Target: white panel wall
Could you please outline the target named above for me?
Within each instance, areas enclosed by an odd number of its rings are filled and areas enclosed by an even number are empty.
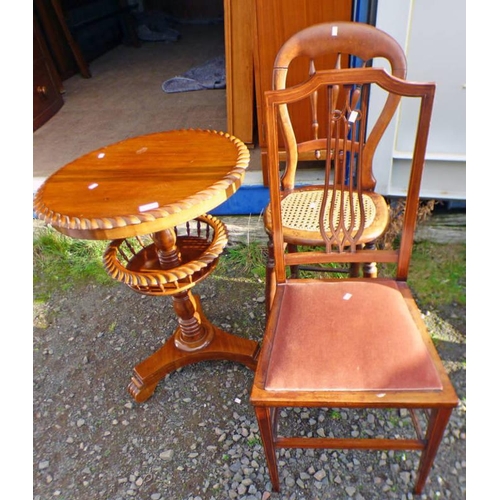
[[[392,35],[404,47],[408,61],[408,80],[433,81],[437,83],[437,89],[427,153],[427,158],[421,193],[423,197],[465,200],[466,194],[465,156],[466,132],[466,113],[465,80],[466,72],[465,21],[466,6],[464,0],[378,0],[377,27]],[[410,105],[405,105],[387,133],[375,161],[374,170],[377,181],[377,191],[387,195],[400,195],[405,193],[412,137],[416,110]],[[377,107],[382,98],[376,92],[372,97],[372,105]]]

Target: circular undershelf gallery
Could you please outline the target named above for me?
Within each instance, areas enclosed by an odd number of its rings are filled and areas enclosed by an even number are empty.
[[[218,260],[226,245],[228,240],[227,230],[223,223],[215,217],[208,215],[202,215],[180,227],[175,227],[176,245],[180,259],[180,264],[169,269],[162,269],[157,248],[151,236],[128,238],[113,240],[106,249],[103,260],[106,271],[114,279],[124,283],[136,292],[149,295],[173,295],[188,290],[206,277],[214,270]]]

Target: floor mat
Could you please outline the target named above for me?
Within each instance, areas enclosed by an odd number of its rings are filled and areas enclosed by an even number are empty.
[[[199,66],[191,69],[182,75],[166,80],[162,85],[162,89],[167,93],[171,93],[192,91],[208,89],[222,89],[226,88],[225,62],[225,56],[220,56],[210,60]]]

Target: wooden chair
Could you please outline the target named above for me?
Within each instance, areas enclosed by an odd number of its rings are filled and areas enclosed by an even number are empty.
[[[434,83],[416,83],[397,78],[380,68],[350,69],[318,71],[306,82],[295,87],[267,92],[265,96],[269,152],[270,215],[275,256],[276,292],[269,315],[251,395],[259,426],[273,488],[279,490],[276,448],[309,448],[399,450],[422,450],[415,488],[417,494],[421,493],[452,411],[458,400],[407,284],[408,273],[419,202],[419,192],[435,88]],[[405,209],[400,238],[395,248],[365,248],[361,245],[371,213],[357,202],[365,192],[352,178],[356,173],[348,161],[340,162],[340,158],[355,160],[363,166],[365,159],[364,134],[369,106],[364,96],[369,87],[378,87],[390,95],[405,96],[403,100],[410,100],[417,114],[415,138]],[[328,128],[326,136],[325,183],[319,209],[314,211],[322,244],[306,251],[288,252],[283,219],[288,216],[283,202],[288,193],[282,189],[279,170],[278,126],[282,125],[284,105],[311,96],[325,89],[328,95]],[[410,436],[366,437],[339,436],[337,427],[323,437],[306,437],[282,430],[288,421],[281,415],[294,408],[341,409],[350,413],[359,411],[409,413],[413,424]],[[378,262],[385,277],[333,277],[290,278],[290,267],[304,264],[327,264],[332,262],[349,263]]]
[[[406,60],[403,50],[395,40],[384,32],[370,25],[359,23],[340,22],[319,24],[300,31],[289,39],[282,47],[276,57],[273,72],[273,89],[283,89],[291,85],[287,80],[291,68],[297,74],[299,65],[307,61],[310,75],[315,74],[317,64],[329,65],[338,69],[352,65],[364,67],[371,65],[375,57],[379,65],[383,59],[393,75],[400,78],[406,78]],[[280,141],[280,158],[286,160],[280,186],[285,194],[282,208],[286,215],[283,225],[284,238],[291,252],[299,245],[322,245],[323,240],[316,222],[317,212],[321,204],[322,190],[315,185],[303,186],[296,182],[297,167],[300,160],[315,161],[325,158],[327,136],[326,118],[322,110],[326,105],[325,96],[313,92],[310,97],[310,117],[304,116],[295,110],[293,102],[282,106],[279,111],[284,136]],[[378,143],[398,105],[399,95],[389,95],[384,108],[370,134],[359,141],[359,147],[364,149],[363,162],[356,166],[357,170],[353,180],[361,189],[361,199],[365,210],[371,214],[365,222],[363,232],[357,244],[371,246],[385,232],[388,221],[388,207],[383,197],[374,192],[376,182],[372,170],[373,157]],[[275,292],[275,283],[270,206],[264,212],[264,225],[269,235],[269,246],[266,282],[266,303],[268,312]],[[366,278],[376,276],[377,269],[374,263],[364,263],[363,274]],[[347,272],[356,277],[360,272],[360,264],[353,264],[347,269],[334,268],[335,271]],[[299,123],[305,120],[310,122],[310,135],[304,135],[304,126]],[[338,163],[346,162],[352,164],[352,158],[337,156]],[[359,97],[368,101],[368,92]],[[294,270],[295,275],[301,270],[298,265]]]

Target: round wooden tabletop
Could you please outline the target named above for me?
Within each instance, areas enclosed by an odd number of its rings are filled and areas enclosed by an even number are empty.
[[[114,239],[146,234],[170,228],[210,211],[226,200],[240,187],[249,163],[249,153],[247,147],[238,139],[226,133],[207,130],[186,129],[162,132],[135,137],[98,149],[79,158],[63,167],[48,178],[36,193],[34,203],[35,215],[66,235],[83,239]]]

